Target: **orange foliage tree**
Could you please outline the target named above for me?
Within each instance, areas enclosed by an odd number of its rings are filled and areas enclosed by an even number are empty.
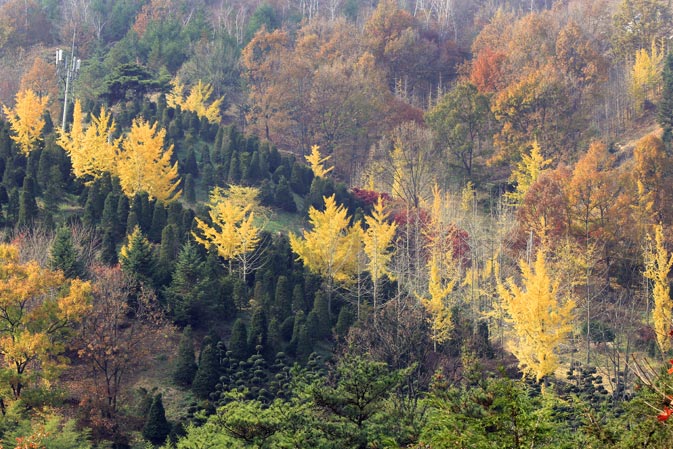
[[[14,398],[19,398],[26,384],[39,385],[40,377],[49,378],[54,377],[63,366],[65,359],[61,356],[74,324],[80,322],[90,308],[90,299],[91,287],[90,283],[75,279],[71,281],[66,280],[62,272],[40,267],[36,261],[22,262],[19,257],[19,247],[15,244],[0,244],[0,332],[0,353],[3,357],[3,368],[4,378],[9,380]]]

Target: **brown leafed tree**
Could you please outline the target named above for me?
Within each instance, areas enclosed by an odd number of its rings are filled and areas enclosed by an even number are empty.
[[[167,328],[159,309],[154,292],[147,290],[135,291],[135,283],[124,274],[118,266],[112,267],[97,266],[92,268],[94,283],[92,307],[81,324],[77,340],[78,355],[87,365],[89,372],[91,402],[103,420],[113,420],[119,408],[119,398],[124,392],[129,375],[159,350],[162,337],[166,332]]]

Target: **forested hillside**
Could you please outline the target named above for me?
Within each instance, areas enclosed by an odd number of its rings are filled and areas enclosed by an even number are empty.
[[[672,448],[673,302],[669,286],[673,257],[673,7],[667,0],[64,0],[0,0],[0,448],[13,448],[443,448]]]

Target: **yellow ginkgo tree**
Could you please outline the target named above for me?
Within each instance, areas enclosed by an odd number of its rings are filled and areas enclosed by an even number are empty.
[[[109,111],[102,107],[98,116],[92,115],[90,124],[85,127],[83,114],[80,101],[76,99],[73,111],[73,123],[70,132],[61,130],[57,143],[70,155],[73,173],[76,177],[96,179],[106,172],[117,175],[116,155],[121,139],[112,139],[117,126]]]
[[[452,247],[454,226],[450,224],[445,216],[446,206],[449,202],[448,195],[444,195],[436,185],[432,189],[433,199],[430,209],[430,219],[423,232],[427,242],[426,248],[428,253],[427,270],[428,268],[427,294],[419,296],[421,302],[430,316],[429,320],[432,332],[431,337],[436,351],[436,345],[446,342],[450,336],[452,328],[452,305],[450,297],[460,277],[458,264],[454,256],[454,252]]]
[[[569,298],[562,298],[559,292],[559,281],[551,278],[545,258],[545,251],[542,249],[537,252],[535,262],[531,265],[524,260],[519,261],[522,286],[517,284],[513,278],[508,278],[506,284],[498,283],[497,290],[512,326],[515,338],[511,346],[512,353],[516,356],[523,371],[534,375],[538,381],[544,377],[553,373],[559,365],[558,353],[561,345],[565,342],[572,329],[573,315],[575,301]]]
[[[34,149],[34,145],[39,139],[45,124],[43,116],[49,99],[47,95],[41,98],[31,89],[28,89],[17,92],[15,99],[15,107],[10,110],[7,106],[3,106],[3,111],[9,122],[13,133],[11,137],[19,146],[22,152],[27,155]]]
[[[178,162],[171,163],[173,152],[173,144],[164,149],[165,129],[157,129],[157,123],[151,125],[143,119],[135,119],[128,134],[124,138],[116,154],[117,167],[116,174],[119,178],[122,190],[130,198],[140,192],[146,192],[149,196],[163,202],[169,202],[180,197],[178,173]]]
[[[669,333],[673,326],[672,319],[673,301],[670,296],[670,289],[668,277],[670,271],[673,264],[673,257],[665,247],[662,225],[660,224],[655,227],[654,243],[648,234],[649,243],[644,253],[644,258],[645,268],[643,275],[646,279],[650,280],[652,284],[652,294],[654,305],[652,315],[655,333],[658,345],[662,353],[666,353],[671,347]]]
[[[311,148],[311,153],[305,157],[315,177],[321,178],[326,176],[334,167],[325,168],[324,164],[332,157],[328,156],[322,157],[318,145],[313,145]]]
[[[397,228],[397,224],[389,220],[389,215],[386,211],[380,195],[374,206],[371,215],[365,216],[366,230],[362,233],[363,248],[368,260],[367,263],[367,269],[370,275],[373,286],[373,305],[375,310],[377,306],[378,294],[378,288],[381,280],[385,275],[392,280],[393,276],[389,268],[390,262],[394,254],[394,250],[391,247]]]
[[[255,211],[259,209],[258,188],[232,185],[227,189],[216,187],[211,191],[208,205],[211,224],[196,217],[197,231],[192,233],[196,241],[208,248],[214,246],[217,250],[219,255],[228,262],[230,275],[233,271],[233,262],[238,261],[239,271],[243,279],[254,269],[253,264],[259,255],[257,250],[261,241],[261,234],[262,226],[255,221]]]
[[[207,119],[210,123],[219,123],[221,120],[220,109],[224,99],[223,96],[210,102],[213,92],[212,84],[204,83],[200,80],[190,89],[189,94],[185,98],[185,86],[178,78],[173,81],[173,88],[166,98],[168,106],[173,107],[179,106],[182,110],[195,112],[199,117]]]
[[[361,244],[361,227],[349,225],[351,220],[345,207],[336,203],[335,195],[328,197],[323,197],[325,205],[323,212],[311,206],[308,212],[311,230],[304,230],[301,237],[290,232],[289,238],[292,250],[310,271],[323,276],[326,282],[329,306],[331,313],[331,298],[335,282],[347,282],[359,271],[358,256]]]
[[[516,169],[511,172],[510,181],[516,183],[516,188],[514,191],[505,193],[505,199],[509,201],[511,205],[520,205],[523,201],[526,194],[530,188],[540,176],[549,166],[553,161],[550,159],[545,159],[542,154],[538,142],[534,141],[531,147],[530,154],[523,153],[521,161],[518,162]]]

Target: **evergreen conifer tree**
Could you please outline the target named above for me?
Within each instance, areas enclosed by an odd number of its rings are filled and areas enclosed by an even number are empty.
[[[302,284],[298,283],[294,285],[292,293],[292,312],[296,313],[301,310],[305,310],[306,306]]]
[[[246,360],[250,353],[248,346],[248,331],[242,319],[238,318],[234,323],[228,347],[232,353],[232,356],[238,360]]]
[[[176,384],[183,387],[188,387],[192,384],[198,368],[195,359],[195,355],[193,343],[192,329],[191,326],[186,326],[183,331],[179,344],[177,358],[175,364],[175,369],[173,373],[173,379]]]
[[[233,153],[230,160],[229,166],[229,170],[227,178],[230,184],[238,184],[241,179],[241,170],[239,164],[239,160],[237,154]]]
[[[331,331],[331,322],[330,315],[328,307],[328,303],[322,291],[317,291],[314,298],[314,303],[312,311],[316,313],[318,320],[320,331],[320,336],[323,337],[329,335]]]
[[[187,241],[183,246],[178,254],[171,282],[164,292],[170,310],[176,323],[198,325],[199,307],[206,292],[207,280],[204,275],[203,262],[196,246],[191,241]],[[169,225],[168,228],[174,225]]]
[[[120,195],[117,203],[116,216],[117,214],[116,222],[118,227],[116,229],[113,233],[116,239],[122,238],[120,237],[127,232],[127,228],[129,211],[129,205],[128,198],[124,195]],[[137,223],[137,217],[135,222],[128,232],[131,233],[133,228]]]
[[[265,348],[265,352],[267,359],[271,360],[277,353],[281,351],[283,345],[280,324],[276,317],[272,317],[269,323],[267,333],[267,348]]]
[[[145,284],[152,285],[156,268],[156,263],[150,242],[145,237],[137,225],[132,234],[128,236],[126,245],[123,246],[120,251],[119,259],[122,270],[128,275]]]
[[[51,247],[49,262],[51,268],[55,270],[61,270],[67,278],[72,279],[82,277],[84,269],[72,240],[72,234],[69,228],[63,226],[58,229],[54,240]]]
[[[289,282],[287,277],[283,275],[279,276],[276,282],[274,305],[273,309],[274,311],[274,315],[279,321],[282,320],[292,312],[292,297]]]
[[[9,194],[7,210],[7,221],[10,226],[13,226],[18,223],[19,214],[20,206],[20,196],[19,189],[15,188],[12,188]]]
[[[119,226],[117,220],[117,206],[119,201],[118,196],[114,192],[110,192],[106,197],[104,203],[101,220],[101,227],[105,232],[110,231],[113,236],[119,231]]]
[[[29,226],[37,219],[38,213],[38,208],[36,200],[35,185],[33,178],[29,175],[24,177],[23,185],[20,191],[19,196],[18,218],[17,223],[18,226]]]
[[[157,394],[153,400],[144,426],[142,432],[143,437],[147,440],[156,445],[163,444],[171,431],[171,426],[166,417],[161,394]]]
[[[218,352],[212,344],[207,344],[204,348],[201,354],[198,368],[194,377],[192,384],[192,390],[196,396],[203,399],[207,399],[211,393],[215,392],[215,387],[219,380],[219,361]]]
[[[101,246],[100,260],[105,264],[110,266],[114,265],[118,262],[117,251],[115,242],[115,238],[110,230],[106,230],[103,235]]]
[[[187,174],[185,178],[184,185],[184,190],[185,200],[189,203],[194,203],[196,200],[196,192],[194,179],[191,174]],[[204,177],[205,179],[205,174]]]
[[[343,306],[340,310],[335,328],[335,332],[338,337],[344,338],[348,332],[353,320],[353,314],[348,306]]]
[[[298,332],[296,348],[296,357],[301,363],[305,363],[308,359],[309,355],[313,352],[313,348],[311,340],[308,331],[306,324],[302,324],[299,328]]]
[[[190,147],[188,151],[184,161],[181,167],[183,172],[186,174],[190,174],[193,176],[198,176],[198,170],[196,158],[194,150]]]
[[[166,225],[166,211],[164,205],[159,201],[155,201],[154,204],[152,216],[151,225],[148,233],[148,237],[151,242],[158,243],[161,239],[163,230]]]
[[[287,212],[292,213],[296,212],[297,208],[288,182],[285,176],[280,176],[278,183],[276,187],[274,197],[274,201],[275,205]]]
[[[248,348],[255,348],[259,346],[265,349],[267,342],[267,333],[268,327],[266,315],[262,306],[256,306],[252,315],[249,335],[248,338]]]
[[[320,325],[319,321],[318,316],[315,310],[312,310],[307,316],[306,323],[306,327],[308,334],[309,338],[313,341],[319,339],[323,336],[323,331]]]

